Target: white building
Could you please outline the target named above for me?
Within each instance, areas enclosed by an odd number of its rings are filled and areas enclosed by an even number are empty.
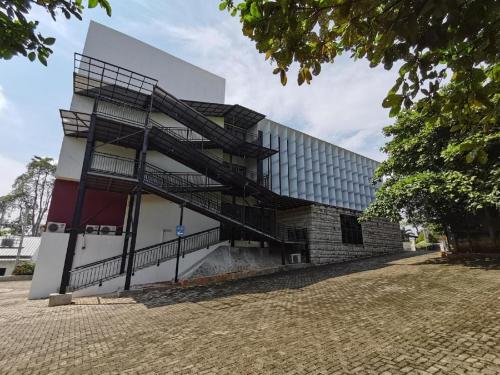
[[[21,240],[19,236],[8,236],[6,237],[0,237],[0,276],[10,276],[14,270],[17,258],[21,262],[35,262],[40,244],[42,238],[38,237],[27,236],[23,238],[22,243],[19,241]]]
[[[113,291],[144,283],[190,277],[200,265],[207,267],[218,252],[241,246],[266,247],[264,264],[286,262],[290,253],[301,253],[303,261],[319,263],[400,250],[399,226],[382,221],[377,222],[376,227],[383,227],[379,239],[370,224],[358,225],[356,217],[374,198],[375,187],[370,183],[377,162],[266,119],[264,115],[239,105],[224,104],[225,80],[142,42],[92,21],[82,54],[75,54],[74,91],[70,109],[61,111],[64,137],[60,153],[52,202],[48,216],[48,232],[44,233],[38,262],[31,290],[31,298],[42,298],[53,292],[71,290],[83,295]],[[325,231],[331,234],[328,240],[317,241],[312,226],[319,205],[329,210],[333,225]],[[371,243],[362,242],[365,225]],[[231,264],[221,268],[219,263],[218,272],[231,270]]]

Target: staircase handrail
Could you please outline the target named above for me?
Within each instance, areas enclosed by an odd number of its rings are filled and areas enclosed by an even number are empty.
[[[102,285],[102,282],[120,275],[120,267],[123,256],[122,254],[106,258],[90,263],[76,267],[70,271],[71,276],[70,281],[70,287],[74,290],[93,285],[98,283]],[[162,262],[172,258],[170,257],[163,259],[156,259],[152,262],[144,263],[140,265],[136,265],[136,259],[143,253],[152,249],[171,244],[177,245],[178,241],[178,237],[173,239],[141,248],[135,251],[134,269],[139,269],[158,262],[158,261]],[[181,247],[183,241],[202,236],[207,233],[219,231],[220,234],[220,226],[216,227],[181,237]],[[79,282],[82,278],[86,282],[76,285],[72,285],[75,277],[79,277]],[[91,271],[92,270],[97,267],[101,267],[101,273]],[[128,260],[130,253],[126,253],[126,259]],[[189,249],[190,252],[195,251],[199,249]],[[79,275],[86,271],[87,273],[82,276]],[[205,247],[201,245],[200,249]]]

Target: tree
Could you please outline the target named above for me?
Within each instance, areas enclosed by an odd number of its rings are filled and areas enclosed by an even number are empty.
[[[9,59],[16,55],[21,54],[33,61],[37,58],[42,64],[47,65],[47,59],[53,51],[50,47],[55,43],[55,38],[51,37],[45,37],[36,31],[40,21],[30,20],[27,17],[31,10],[32,5],[38,6],[44,8],[52,17],[55,21],[57,16],[61,13],[69,20],[72,15],[81,21],[84,7],[83,0],[0,0],[0,59]],[[108,16],[111,16],[111,8],[108,0],[88,0],[87,4],[89,8],[93,8],[99,5],[106,10]]]
[[[221,0],[219,9],[226,9],[234,16],[239,15],[244,34],[256,43],[256,48],[276,65],[274,73],[280,75],[282,84],[287,84],[287,72],[294,62],[299,63],[298,84],[310,83],[314,75],[320,74],[322,64],[333,63],[338,55],[346,53],[357,59],[366,58],[372,67],[382,64],[387,69],[391,69],[396,62],[400,64],[399,77],[383,102],[384,107],[391,108],[390,115],[395,117],[403,106],[409,109],[419,95],[433,98],[439,94],[442,80],[451,72],[451,81],[463,87],[468,99],[485,107],[478,124],[491,127],[495,121],[498,109],[493,105],[495,92],[490,90],[488,77],[483,72],[489,69],[498,69],[500,29],[500,2],[492,0],[256,0]],[[456,121],[456,127],[469,127],[468,122]],[[454,108],[448,106],[445,110],[452,112]]]
[[[0,226],[4,224],[5,224],[6,220],[10,213],[15,203],[15,198],[12,194],[8,194],[4,196],[0,196]]]
[[[388,154],[388,159],[382,163],[376,171],[375,178],[383,181],[374,201],[363,214],[363,220],[380,216],[398,220],[404,217],[415,225],[434,224],[444,230],[451,224],[482,211],[500,210],[500,126],[498,122],[486,130],[479,122],[484,115],[485,107],[474,102],[469,102],[462,94],[462,84],[451,83],[439,92],[435,98],[425,98],[420,100],[409,110],[401,112],[395,124],[384,128],[384,134],[392,139],[381,149]],[[449,102],[464,106],[459,113],[441,110]],[[461,121],[467,121],[470,125],[466,129],[455,125]],[[494,106],[498,109],[498,102],[500,95],[495,95]],[[470,156],[479,143],[481,147],[477,154]],[[494,88],[498,93],[500,88],[497,83]]]
[[[38,235],[41,223],[47,212],[50,203],[56,166],[54,164],[52,158],[34,156],[27,166],[27,171],[16,178],[11,195],[14,196],[18,209],[22,211],[23,215],[24,224],[31,229],[28,231],[34,236]]]

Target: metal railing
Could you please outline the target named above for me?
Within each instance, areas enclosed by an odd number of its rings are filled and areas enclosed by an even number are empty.
[[[295,231],[290,231],[288,227],[279,228],[277,227],[260,225],[258,221],[254,221],[247,219],[245,211],[245,206],[231,204],[232,208],[228,209],[226,203],[224,210],[222,207],[221,194],[209,191],[205,189],[211,185],[206,184],[209,180],[203,175],[198,175],[191,173],[175,173],[166,171],[149,163],[145,163],[144,184],[157,191],[164,192],[168,194],[172,194],[181,199],[203,209],[233,220],[247,227],[281,240],[285,241],[289,238],[294,242],[300,237]],[[120,177],[131,177],[135,178],[137,169],[137,163],[135,160],[103,153],[94,153],[92,158],[91,171],[98,172]],[[218,182],[211,180],[214,184]]]
[[[225,160],[224,158],[217,155],[213,152],[209,150],[205,150],[203,154],[221,164],[232,171],[240,174],[255,182],[260,183],[256,172],[249,170],[244,166],[236,164],[232,164]],[[166,127],[153,120],[150,120],[149,123],[156,127],[175,139],[193,149],[193,152],[200,152],[200,147],[195,146],[188,137],[187,132],[181,131],[178,128]],[[207,141],[205,137],[200,141],[202,151],[204,148],[203,143]],[[261,185],[267,187],[268,187],[268,183],[265,185]],[[263,182],[269,182],[267,181],[261,181]]]
[[[70,279],[69,288],[73,291],[95,285],[101,286],[104,281],[117,277],[123,274],[119,272],[126,267],[121,268],[122,255],[112,256],[92,263],[77,267],[70,271]],[[179,239],[176,238],[171,240],[139,249],[135,251],[133,270],[134,271],[153,265],[159,265],[163,262],[176,257],[179,244]],[[220,227],[216,227],[180,238],[180,254],[185,255],[216,244],[220,242]],[[129,254],[127,254],[126,261],[128,261]]]
[[[104,281],[114,278],[120,275],[120,271],[122,258],[122,255],[118,255],[113,257],[108,258],[78,267],[70,271],[70,275],[69,288],[73,291],[98,284],[101,286]]]
[[[265,187],[269,187],[268,181],[263,179],[258,178],[257,173],[248,169],[244,166],[230,163],[223,158],[210,151],[208,146],[211,141],[197,133],[191,129],[184,127],[168,127],[163,125],[152,119],[149,119],[148,125],[155,127],[172,137],[181,143],[188,146],[195,152],[200,152],[221,164],[225,167],[248,178],[249,179],[260,184]],[[139,107],[122,101],[109,98],[99,97],[97,100],[96,113],[102,117],[117,121],[122,121],[137,126],[144,127],[146,122],[146,112]],[[244,129],[226,124],[228,131],[245,141],[250,139],[257,140],[259,135],[248,132]]]
[[[90,169],[91,171],[115,175],[116,176],[134,178],[136,177],[138,165],[138,161],[132,159],[109,154],[98,152],[94,152],[92,155],[92,159]]]
[[[75,53],[74,58],[74,92],[78,94],[83,93],[94,97],[104,95],[134,104],[143,105],[147,97],[151,95],[158,82],[156,79],[98,59],[80,54]]]
[[[155,264],[158,265],[162,262],[176,257],[178,247],[182,256],[204,248],[207,248],[220,242],[220,227],[216,227],[190,235],[182,237],[181,236],[180,247],[178,238],[155,245],[144,248],[137,251],[134,257],[134,261],[133,270],[135,271]]]
[[[246,129],[233,125],[225,123],[224,128],[226,129],[235,136],[239,138],[243,141],[261,146],[259,137],[257,133],[250,132]]]
[[[99,116],[110,119],[128,123],[138,126],[145,127],[147,116],[147,112],[135,105],[129,104],[125,102],[109,98],[98,97],[95,111]]]

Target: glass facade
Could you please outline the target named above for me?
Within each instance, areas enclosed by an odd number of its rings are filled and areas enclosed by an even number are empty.
[[[262,133],[264,145],[280,151],[268,160],[263,161],[263,175],[268,174],[271,182],[270,188],[277,193],[288,196],[355,210],[364,210],[375,197],[376,186],[371,182],[375,170],[379,163],[373,160],[290,128],[267,119],[263,119],[257,126]]]

